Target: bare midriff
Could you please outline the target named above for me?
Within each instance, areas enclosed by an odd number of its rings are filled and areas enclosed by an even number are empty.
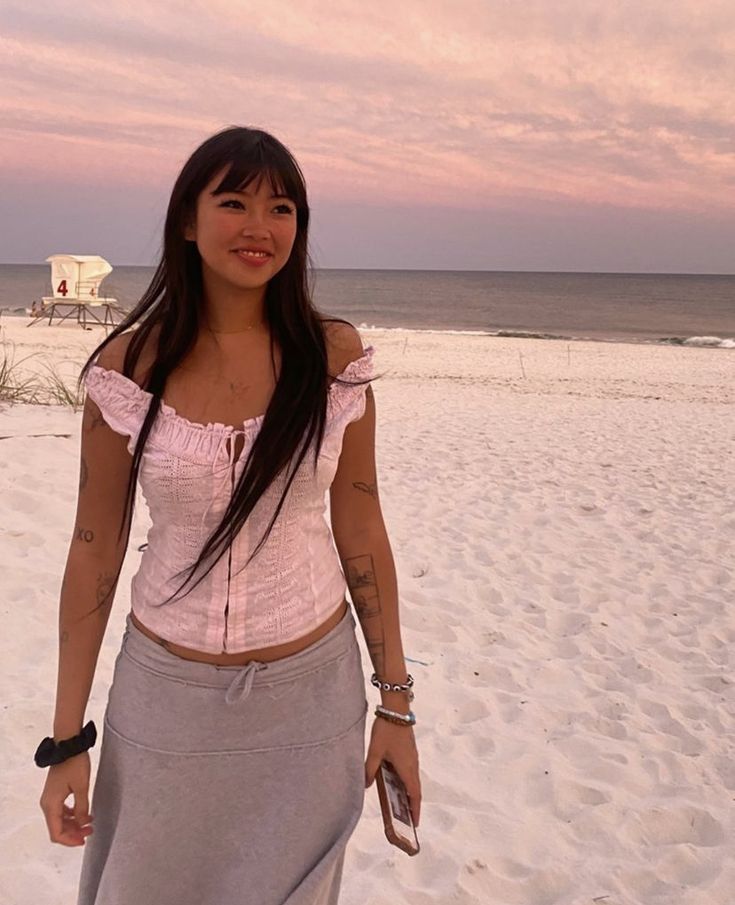
[[[315,629],[305,635],[284,644],[232,653],[213,654],[182,646],[161,638],[146,626],[130,611],[131,622],[145,635],[172,653],[182,658],[220,665],[244,665],[253,660],[269,662],[297,653],[317,641],[335,627],[347,613],[347,601],[344,597],[337,610]]]

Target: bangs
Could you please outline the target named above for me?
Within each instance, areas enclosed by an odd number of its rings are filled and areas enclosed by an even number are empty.
[[[217,195],[222,193],[243,190],[255,180],[254,190],[258,192],[264,179],[268,181],[273,194],[285,197],[298,204],[300,198],[299,183],[289,171],[290,167],[282,168],[272,162],[250,160],[232,160],[229,169],[212,194]]]

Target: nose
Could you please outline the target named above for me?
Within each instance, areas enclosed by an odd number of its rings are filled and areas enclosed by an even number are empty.
[[[247,214],[245,221],[242,227],[242,232],[244,236],[268,236],[268,229],[264,221],[264,215],[256,211],[250,210]]]

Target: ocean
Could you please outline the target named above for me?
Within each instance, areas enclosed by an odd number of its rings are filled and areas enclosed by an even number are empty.
[[[652,274],[323,269],[314,272],[314,300],[321,311],[347,319],[360,328],[374,327],[418,331],[462,332],[617,342],[691,344],[735,348],[735,275]],[[3,316],[27,317],[32,301],[50,295],[50,265],[0,264],[0,307]],[[144,292],[155,270],[150,266],[117,266],[101,285],[105,295],[115,297],[123,308],[131,308]]]

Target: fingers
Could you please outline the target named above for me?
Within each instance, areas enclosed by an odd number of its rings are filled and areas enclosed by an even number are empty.
[[[372,752],[369,752],[365,764],[365,788],[369,788],[372,784],[380,764],[381,758]]]
[[[399,765],[394,766],[406,790],[409,801],[412,819],[415,826],[419,824],[421,797],[421,788],[418,767]]]
[[[84,845],[84,839],[94,831],[90,825],[94,816],[86,813],[77,818],[73,809],[62,802],[60,807],[55,803],[50,803],[42,800],[41,806],[46,820],[50,840],[55,843],[70,846]]]
[[[86,789],[82,791],[75,791],[74,796],[75,803],[73,813],[77,822],[80,827],[85,825],[90,822],[91,818],[89,811],[88,795]]]
[[[62,816],[62,812],[54,808],[50,808],[42,802],[41,806],[44,812],[50,839],[53,842],[61,842],[64,833]]]
[[[412,819],[415,826],[418,827],[420,815],[421,797],[421,790],[419,778],[416,776],[408,779],[404,779],[404,783],[409,799]]]

